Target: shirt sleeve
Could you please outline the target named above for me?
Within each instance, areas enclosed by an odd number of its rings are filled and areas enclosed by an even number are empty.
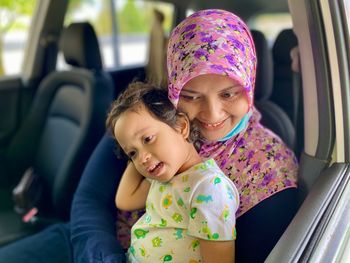
[[[236,218],[235,214],[239,204],[238,192],[233,183],[223,175],[221,176],[206,177],[201,180],[196,187],[192,196],[188,230],[188,234],[201,239],[217,241],[231,240],[235,240],[236,236],[236,232],[235,228]]]

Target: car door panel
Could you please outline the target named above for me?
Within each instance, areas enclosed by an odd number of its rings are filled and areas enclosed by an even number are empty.
[[[328,217],[332,211],[337,194],[336,193],[344,187],[343,180],[349,180],[349,164],[340,163],[334,164],[323,172],[322,172],[309,192],[309,193],[293,220],[265,262],[281,262],[281,258],[285,262],[309,262],[310,258],[315,257],[314,251],[317,247],[318,240],[322,235],[322,230],[326,224],[320,223]]]

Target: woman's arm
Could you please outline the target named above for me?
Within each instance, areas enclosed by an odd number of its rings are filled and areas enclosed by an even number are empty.
[[[269,254],[289,224],[297,211],[298,205],[297,193],[298,189],[294,188],[290,188],[282,191],[271,196],[252,208],[241,216],[237,218],[237,222],[236,227],[237,231],[236,250],[236,262],[264,262],[266,258]],[[250,253],[250,251],[254,251],[254,253]]]
[[[218,263],[216,262],[225,263],[231,263],[235,262],[235,242],[234,240],[230,241],[212,241],[200,239],[200,248],[201,254],[203,261],[203,263]]]
[[[125,171],[121,180],[117,191],[115,200],[117,208],[124,210],[131,211],[144,208],[146,203],[146,201],[150,186],[150,184],[145,177],[140,174],[136,169],[132,162],[129,163]]]
[[[71,212],[71,239],[73,250],[74,262],[123,262],[124,252],[116,238],[116,228],[115,224],[117,211],[115,205],[114,198],[117,187],[122,174],[126,166],[126,162],[117,159],[113,152],[114,144],[114,140],[106,134],[101,140],[89,160],[83,174],[77,190],[74,197]]]

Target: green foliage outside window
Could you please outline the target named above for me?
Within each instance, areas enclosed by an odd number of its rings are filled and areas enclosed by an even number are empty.
[[[28,31],[30,23],[26,20],[22,20],[22,18],[27,18],[31,16],[33,12],[33,8],[35,7],[36,0],[1,0],[0,3],[0,76],[4,75],[5,71],[3,61],[3,55],[4,39],[6,34],[11,30],[21,30]]]

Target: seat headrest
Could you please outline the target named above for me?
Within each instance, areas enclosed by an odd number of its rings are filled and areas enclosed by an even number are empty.
[[[257,30],[251,30],[252,35],[255,45],[257,57],[257,67],[255,88],[254,95],[255,100],[259,101],[261,100],[265,100],[269,99],[272,93],[273,87],[273,66],[272,55],[268,45],[268,43],[263,33]]]
[[[92,26],[87,22],[80,22],[78,23],[71,23],[68,27],[64,28],[60,38],[59,46],[64,56],[66,63],[76,67],[80,67],[90,69],[98,70],[102,69],[102,63],[100,51],[98,41],[94,30]]]
[[[294,47],[298,45],[298,43],[297,38],[292,29],[284,29],[277,36],[272,49],[273,57],[273,58],[276,63],[283,64],[291,65],[291,63],[290,50]]]

